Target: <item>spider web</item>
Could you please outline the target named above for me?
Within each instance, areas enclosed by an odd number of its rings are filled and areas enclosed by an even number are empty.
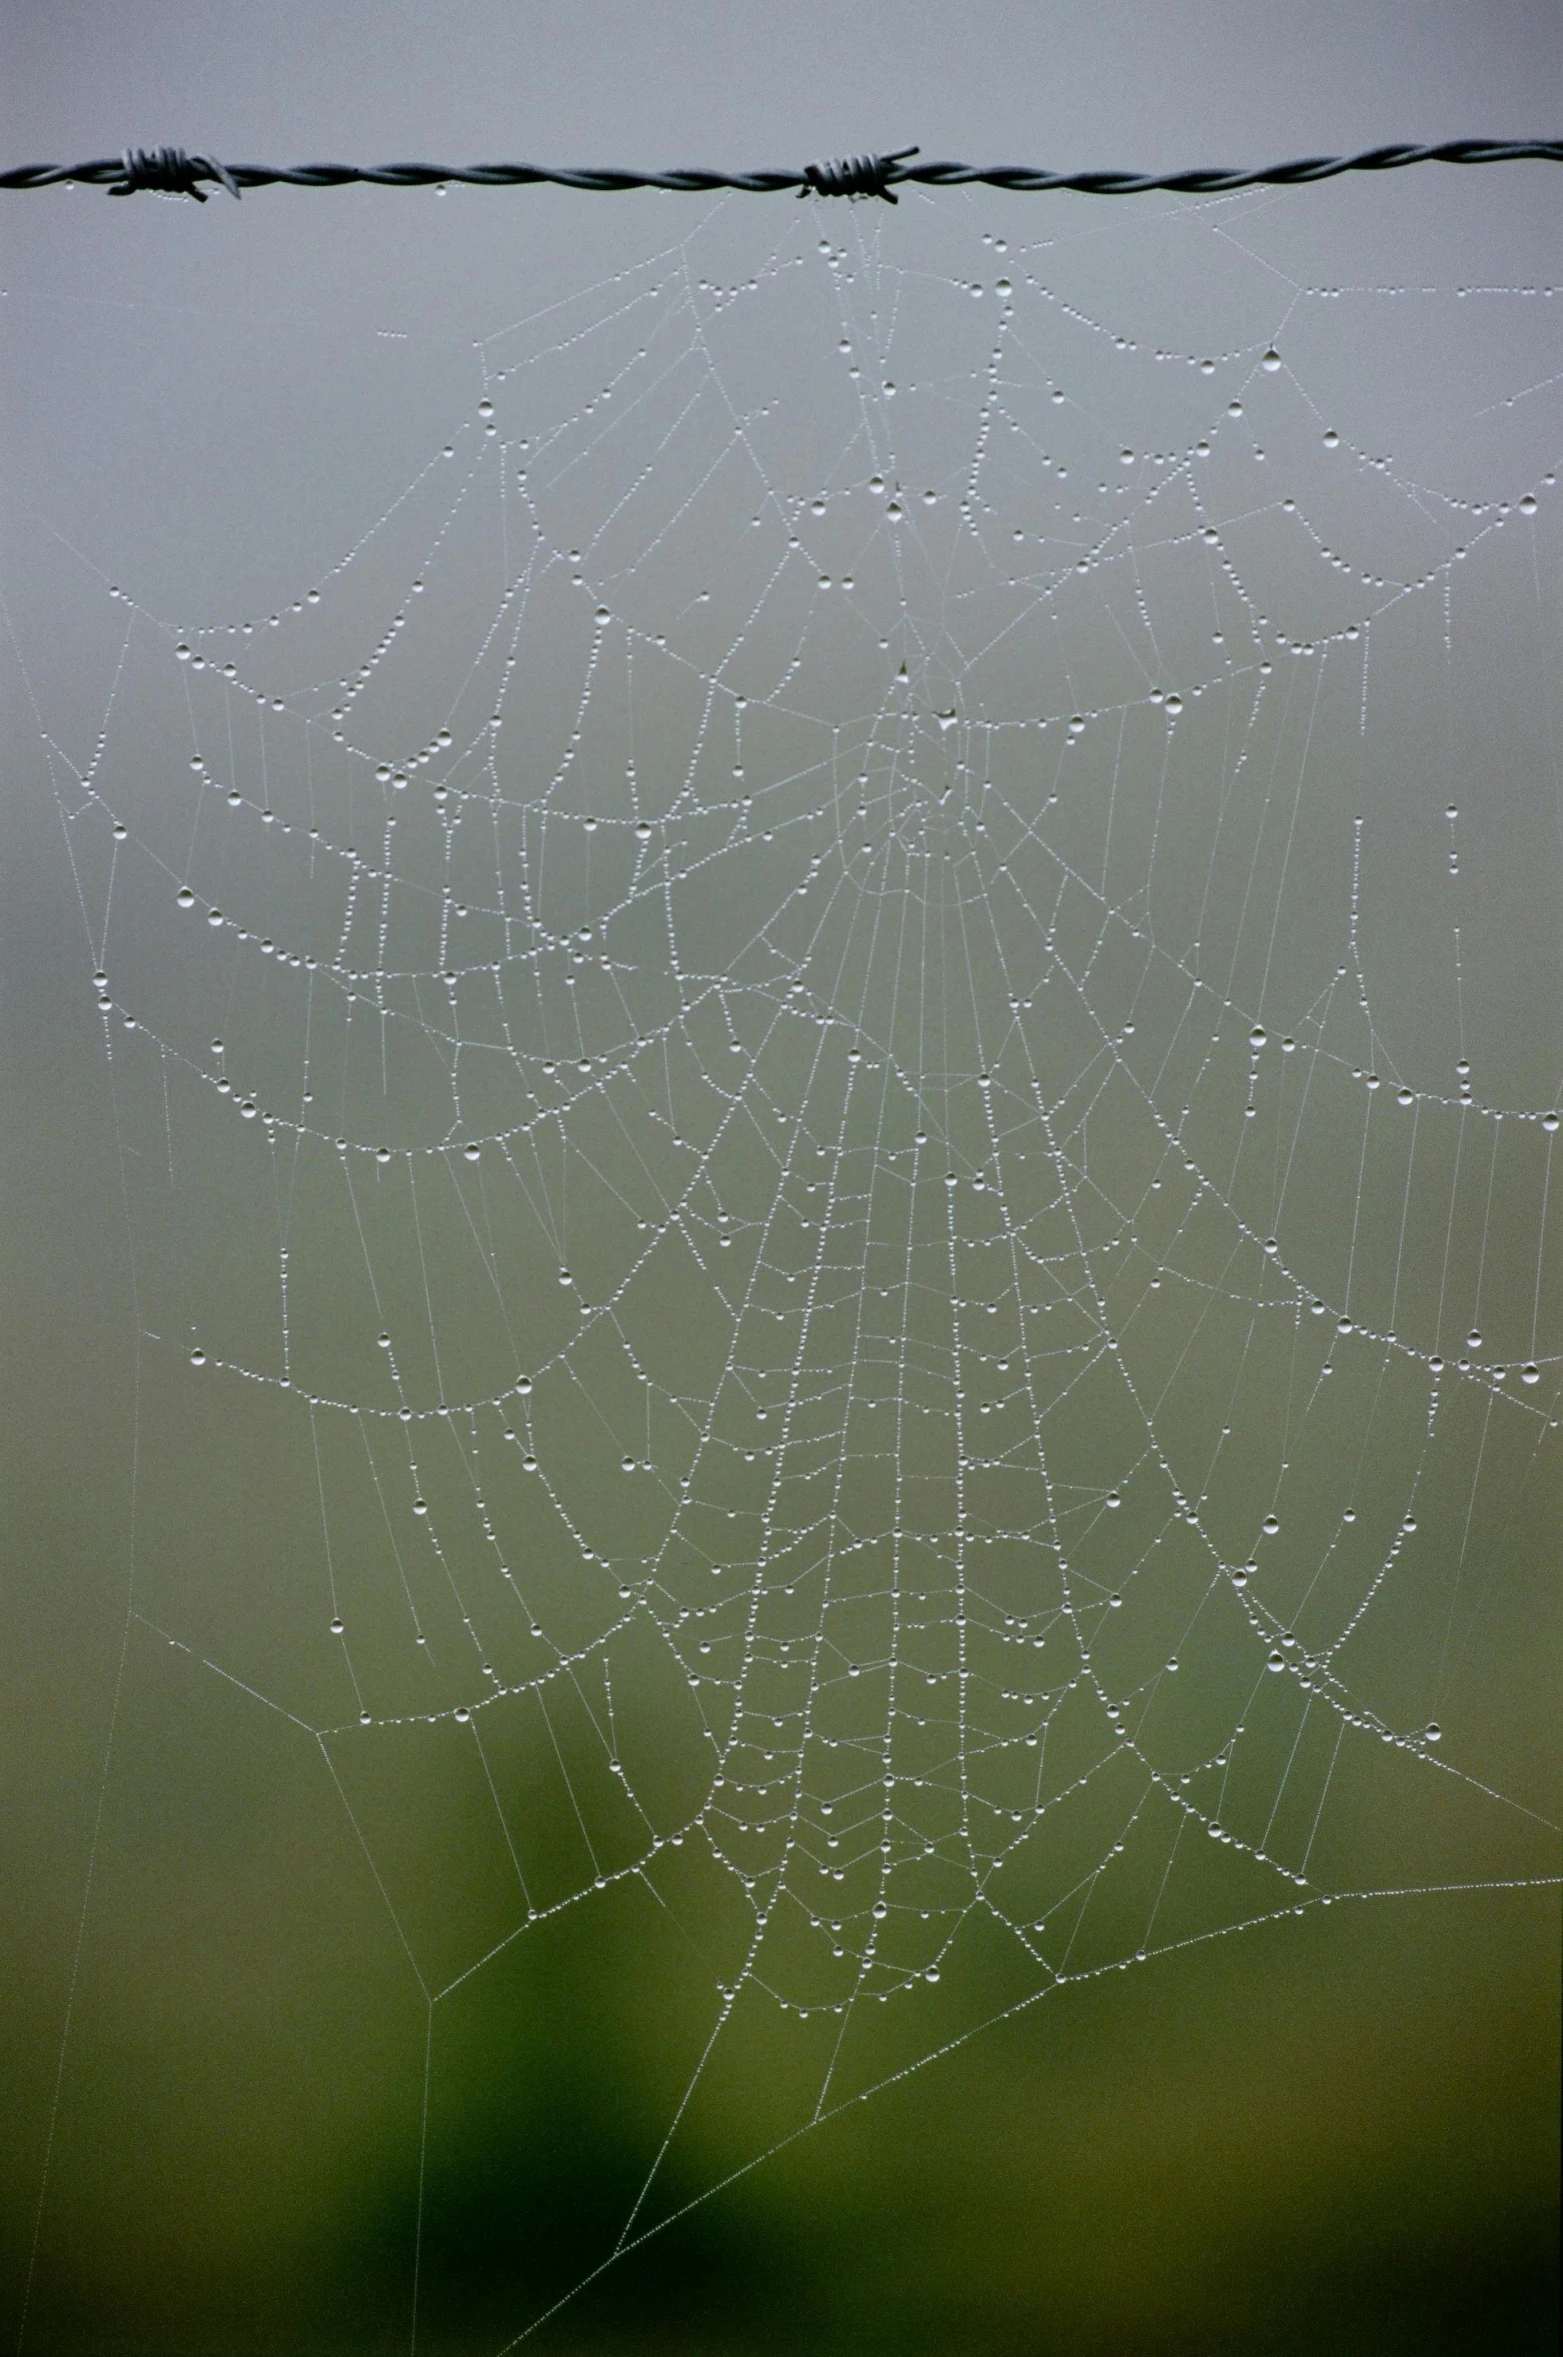
[[[1296,260],[1308,200],[1230,200],[1100,225],[982,198],[871,207],[716,205],[691,235],[478,342],[472,403],[357,541],[277,609],[170,619],[116,585],[112,690],[81,741],[39,710],[110,1063],[149,1385],[134,1626],[238,1684],[323,1756],[435,2027],[443,2007],[562,1915],[634,1901],[677,1927],[694,2028],[611,2259],[732,2170],[1060,1985],[1345,1899],[1551,1878],[1555,1832],[1526,1759],[1482,1731],[1483,1631],[1501,1608],[1551,1611],[1535,1530],[1557,1473],[1558,771],[1545,650],[1557,644],[1554,289],[1318,284]],[[226,1577],[222,1536],[176,1531],[158,1455],[193,1430],[278,1483],[253,1578]],[[205,1600],[159,1596],[158,1546],[207,1548]],[[764,2086],[745,2144],[731,2139],[735,2090]]]

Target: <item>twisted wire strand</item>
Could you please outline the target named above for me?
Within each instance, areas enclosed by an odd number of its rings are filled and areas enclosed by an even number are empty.
[[[650,189],[679,193],[732,192],[882,199],[894,204],[899,184],[938,188],[979,185],[1015,192],[1069,191],[1104,197],[1150,193],[1221,194],[1258,186],[1302,186],[1353,172],[1381,172],[1429,162],[1470,165],[1537,160],[1563,162],[1563,139],[1494,140],[1466,139],[1434,144],[1393,144],[1346,156],[1310,157],[1257,168],[1198,169],[1162,174],[1106,170],[1066,173],[1021,166],[980,167],[949,161],[915,161],[917,147],[803,167],[730,173],[697,168],[652,173],[618,168],[561,169],[507,162],[456,166],[409,161],[365,167],[322,162],[285,167],[231,164],[175,147],[136,149],[70,166],[39,164],[0,171],[0,189],[34,189],[69,183],[97,187],[119,197],[149,190],[206,200],[206,182],[239,197],[242,191],[276,184],[316,189],[354,184],[409,188],[456,184],[484,187],[516,187],[544,184],[581,191],[614,193]]]

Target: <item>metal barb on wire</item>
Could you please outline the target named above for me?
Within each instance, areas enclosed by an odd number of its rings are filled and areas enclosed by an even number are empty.
[[[33,165],[0,172],[0,188],[33,189],[69,183],[100,187],[119,197],[150,189],[206,200],[202,181],[220,185],[237,198],[243,189],[282,184],[314,189],[357,184],[398,187],[552,185],[575,190],[615,193],[650,189],[682,193],[734,192],[882,198],[894,204],[898,184],[938,188],[978,185],[1027,194],[1060,191],[1109,196],[1162,192],[1193,195],[1222,194],[1259,186],[1301,186],[1357,171],[1382,172],[1427,162],[1468,165],[1536,160],[1563,162],[1563,139],[1493,140],[1467,139],[1432,145],[1392,144],[1352,155],[1305,158],[1266,167],[1196,170],[1151,175],[1109,170],[1061,173],[1020,166],[977,167],[954,162],[913,162],[917,147],[790,170],[756,170],[737,174],[695,169],[649,173],[617,168],[564,170],[511,162],[458,167],[413,162],[361,167],[327,163],[282,167],[224,164],[177,148],[137,149],[71,166]]]
[[[892,153],[846,159],[827,164],[810,164],[803,169],[806,185],[797,191],[800,198],[812,193],[825,196],[878,197],[892,204],[899,202],[891,180],[902,175],[896,169],[921,151],[915,145]]]
[[[241,191],[226,166],[203,154],[192,155],[176,147],[166,146],[151,150],[128,148],[123,153],[119,177],[107,183],[110,195],[127,196],[145,189],[188,196],[204,204],[207,200],[205,189],[198,184],[205,179],[218,183],[237,200]]]

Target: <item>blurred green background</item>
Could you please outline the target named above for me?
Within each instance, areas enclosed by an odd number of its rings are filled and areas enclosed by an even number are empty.
[[[1,2330],[22,2353],[383,2351],[496,2351],[540,2316],[535,2345],[564,2352],[940,2351],[1117,2357],[1211,2351],[1548,2351],[1556,2339],[1560,1918],[1556,1887],[1450,1890],[1316,1908],[1056,1990],[799,2136],[821,2073],[817,2027],[745,2005],[658,2180],[651,2238],[604,2267],[711,2034],[720,1909],[681,1927],[639,1882],[590,1893],[470,1974],[511,1907],[456,1753],[324,1750],[310,1731],[349,1715],[316,1655],[318,1506],[307,1432],[266,1393],[199,1383],[137,1341],[177,1292],[152,1231],[159,1098],[124,1053],[110,1076],[46,751],[86,754],[116,691],[115,582],[160,615],[220,620],[293,595],[388,506],[472,400],[474,340],[691,232],[678,199],[340,197],[279,191],[197,209],[48,195],[6,199],[8,756],[0,879],[5,1009],[4,1581],[0,1585]],[[1088,164],[1231,162],[1402,138],[1555,131],[1563,100],[1559,26],[1545,7],[1134,7],[699,5],[209,7],[144,0],[132,17],[94,3],[6,18],[6,156],[68,159],[169,138],[231,158],[535,155],[550,161],[781,161],[920,140],[930,153]],[[1429,1779],[1351,1786],[1320,1867],[1341,1889],[1555,1873],[1559,1669],[1557,1440],[1473,1412],[1453,1428],[1454,1496],[1486,1465],[1461,1583],[1444,1588],[1462,1533],[1438,1532],[1431,1586],[1404,1623],[1387,1607],[1377,1676],[1412,1709],[1446,1610],[1445,1755],[1534,1814],[1446,1813]],[[1413,842],[1422,769],[1453,764],[1477,824],[1466,1005],[1489,1103],[1555,1103],[1559,1084],[1555,535],[1520,587],[1513,550],[1444,662],[1436,620],[1385,653],[1388,711],[1372,743],[1385,841]],[[1553,180],[1539,166],[1289,196],[1260,269],[1409,285],[1544,281],[1556,271]],[[1558,456],[1549,393],[1478,429],[1467,412],[1547,377],[1547,333],[1497,307],[1445,350],[1394,335],[1310,351],[1303,376],[1469,498],[1509,493]],[[1371,902],[1367,939],[1406,1041],[1450,1054],[1449,963],[1411,889]],[[1130,315],[1164,301],[1194,341],[1209,287],[1166,285],[1079,213],[1071,270]],[[1458,1242],[1457,1275],[1493,1236],[1488,1323],[1522,1325],[1535,1283],[1538,1211],[1520,1192]],[[263,1279],[231,1313],[266,1315],[275,1255],[231,1220],[219,1173],[179,1245],[195,1272],[257,1247]],[[526,1789],[542,1873],[578,1876],[570,1823],[539,1781]],[[1338,1243],[1344,1120],[1323,1109],[1312,1211]],[[961,2026],[1016,2002],[1000,1961],[965,1953]],[[1337,719],[1319,798],[1350,808],[1349,728]],[[164,721],[133,665],[121,699],[153,745]],[[1400,1510],[1400,1463],[1386,1442],[1364,1496]],[[337,1527],[344,1557],[374,1560],[368,1512]],[[1359,1285],[1390,1268],[1391,1232],[1370,1228]],[[893,2074],[940,2042],[919,2030],[886,2049]],[[1304,834],[1306,890],[1339,880]],[[123,963],[161,949],[135,922]],[[1331,1462],[1306,1477],[1339,1503]]]

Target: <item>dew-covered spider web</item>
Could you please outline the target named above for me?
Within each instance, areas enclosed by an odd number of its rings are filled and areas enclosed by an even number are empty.
[[[155,611],[126,578],[81,591],[115,648],[90,729],[38,716],[108,1057],[143,1342],[134,1641],[218,1677],[315,1760],[430,2022],[423,2132],[440,2116],[443,2019],[565,1919],[600,1922],[630,1999],[653,1938],[681,1995],[666,2101],[599,2264],[782,2143],[954,2046],[1062,1985],[1347,1900],[1552,1879],[1557,1848],[1544,1781],[1490,1732],[1493,1626],[1554,1626],[1561,1286],[1558,601],[1559,297],[1549,285],[1354,282],[1299,195],[1112,213],[987,198],[716,205],[694,227],[648,212],[645,257],[474,342],[470,401],[285,602]],[[164,1483],[177,1444],[213,1469]]]

